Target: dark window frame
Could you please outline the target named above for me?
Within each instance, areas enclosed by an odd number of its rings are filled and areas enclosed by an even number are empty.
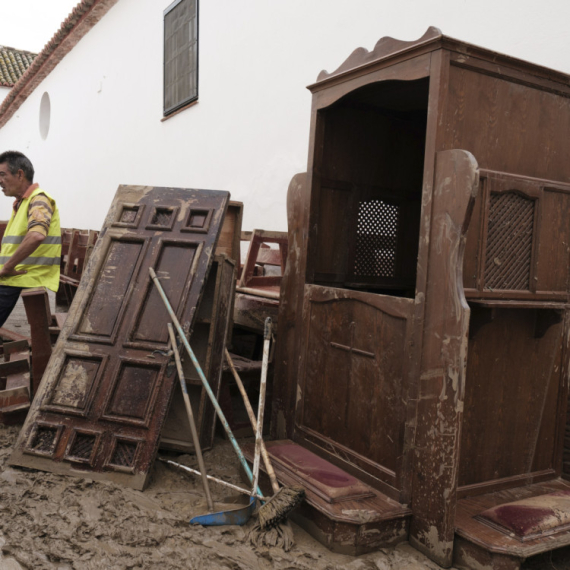
[[[195,41],[196,59],[194,71],[195,77],[195,94],[178,101],[167,108],[166,103],[167,99],[166,70],[166,19],[167,15],[183,2],[193,0],[175,0],[163,11],[163,116],[166,117],[174,113],[184,107],[198,100],[199,92],[199,0],[194,0],[196,4],[196,37]]]

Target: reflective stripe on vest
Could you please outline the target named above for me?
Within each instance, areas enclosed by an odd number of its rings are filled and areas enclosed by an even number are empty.
[[[39,194],[44,194],[55,204],[48,233],[33,253],[17,265],[15,269],[27,271],[23,274],[0,278],[0,285],[6,285],[22,287],[37,287],[44,286],[56,292],[59,285],[59,278],[61,254],[61,237],[59,211],[52,197],[40,188],[36,188],[29,197],[23,200],[17,212],[12,211],[12,215],[6,229],[1,243],[0,258],[0,266],[6,263],[23,241],[28,231],[28,209],[31,199]]]
[[[21,244],[25,236],[4,236],[1,241],[2,244]],[[47,245],[50,244],[62,244],[62,240],[61,236],[46,236],[42,243]],[[0,263],[4,263],[5,261],[0,262]]]
[[[27,257],[17,265],[56,265],[60,264],[60,257]],[[6,263],[10,258],[10,256],[0,256],[0,264],[2,265]]]

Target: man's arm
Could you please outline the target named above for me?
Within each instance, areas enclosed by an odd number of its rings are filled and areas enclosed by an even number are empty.
[[[15,267],[34,252],[44,240],[46,236],[39,232],[38,232],[32,230],[27,232],[22,242],[10,258],[0,270],[0,278],[5,277],[28,273],[24,270],[15,270]]]

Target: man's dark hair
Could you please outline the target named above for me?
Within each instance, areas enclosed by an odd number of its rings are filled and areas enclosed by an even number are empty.
[[[18,151],[6,151],[0,154],[0,164],[6,163],[11,174],[15,175],[21,168],[28,182],[33,183],[34,173],[34,169],[30,160],[22,153]]]

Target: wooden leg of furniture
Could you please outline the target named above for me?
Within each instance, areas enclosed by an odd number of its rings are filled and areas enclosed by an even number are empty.
[[[35,288],[22,291],[22,297],[30,328],[32,343],[32,397],[35,395],[52,352],[52,347],[49,328],[52,320],[49,304],[49,298],[46,288]]]

